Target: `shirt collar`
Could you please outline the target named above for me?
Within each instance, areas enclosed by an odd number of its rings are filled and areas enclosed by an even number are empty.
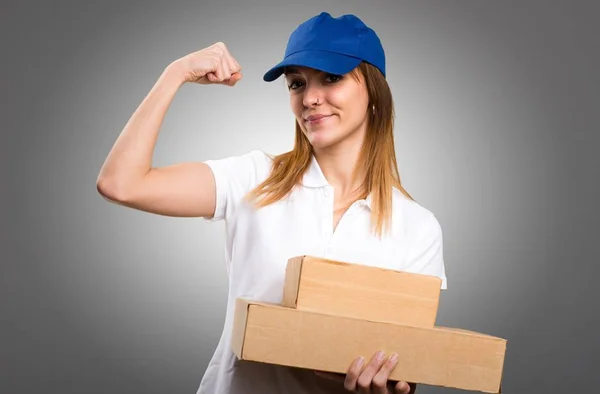
[[[331,186],[325,177],[314,155],[311,155],[311,161],[308,169],[305,173],[301,182],[303,186],[313,188],[320,188],[328,186]],[[362,205],[363,204],[371,210],[372,202],[372,196],[370,192],[365,200],[360,200]]]
[[[330,186],[321,169],[314,155],[311,155],[311,162],[308,169],[305,173],[303,177],[302,182],[303,186],[308,187],[312,187],[317,188],[326,186]]]

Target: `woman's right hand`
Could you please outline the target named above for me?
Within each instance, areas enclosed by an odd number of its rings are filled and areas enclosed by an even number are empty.
[[[223,42],[218,42],[210,46],[189,54],[179,59],[174,62],[179,70],[183,73],[184,81],[206,85],[207,84],[222,84],[228,86],[233,86],[242,78],[241,67]]]

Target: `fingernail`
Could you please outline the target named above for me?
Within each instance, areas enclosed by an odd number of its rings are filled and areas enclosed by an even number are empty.
[[[398,355],[397,353],[393,353],[390,358],[391,361],[395,363],[398,359]]]
[[[382,360],[384,356],[384,352],[382,351],[378,351],[376,355],[376,359],[377,361],[381,361]]]
[[[362,356],[357,359],[357,365],[358,367],[362,367],[364,363],[364,359]]]

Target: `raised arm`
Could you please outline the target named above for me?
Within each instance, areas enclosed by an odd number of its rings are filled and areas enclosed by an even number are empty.
[[[217,43],[211,46],[188,55],[171,63],[165,70],[126,124],[104,162],[97,179],[97,190],[104,198],[113,203],[144,211],[168,216],[191,217],[212,217],[215,207],[215,184],[211,170],[206,164],[199,162],[185,162],[162,167],[152,167],[152,158],[159,132],[167,111],[178,89],[186,82],[198,83],[202,85],[216,83],[232,87],[242,78],[240,66],[223,43]]]

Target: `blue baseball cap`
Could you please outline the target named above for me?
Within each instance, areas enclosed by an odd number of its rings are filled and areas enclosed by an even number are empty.
[[[367,62],[378,68],[385,78],[385,53],[379,38],[375,32],[361,21],[356,15],[348,14],[335,18],[325,11],[299,25],[290,35],[283,60],[264,74],[263,80],[267,82],[274,81],[282,75],[285,66],[303,66],[338,75],[343,75],[353,70],[363,61]]]

